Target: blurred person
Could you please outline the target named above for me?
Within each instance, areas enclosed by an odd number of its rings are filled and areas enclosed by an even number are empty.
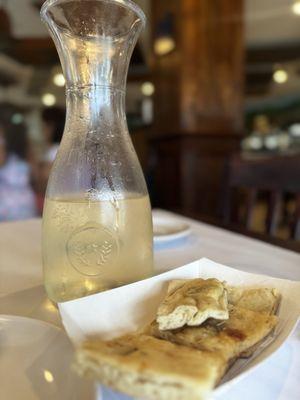
[[[57,154],[60,142],[63,134],[65,122],[65,111],[58,107],[51,107],[49,108],[45,108],[42,113],[42,124],[43,135],[45,143],[45,150],[40,161],[40,165],[38,181],[37,198],[38,209],[40,214],[42,213],[45,194],[46,189],[52,166]]]
[[[21,220],[35,217],[37,213],[35,196],[31,186],[31,168],[29,162],[27,161],[29,146],[25,124],[12,125],[9,118],[5,118],[0,121],[0,221],[4,221]]]
[[[55,159],[63,133],[64,129],[65,121],[65,111],[58,107],[52,107],[50,108],[46,108],[42,113],[43,129],[43,133],[46,145],[46,149],[45,153],[43,157],[43,161],[52,165]]]

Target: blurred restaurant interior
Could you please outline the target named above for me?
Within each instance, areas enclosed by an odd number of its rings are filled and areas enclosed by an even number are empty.
[[[268,237],[291,242],[299,249],[300,231],[300,1],[286,0],[135,0],[147,14],[148,23],[134,51],[128,76],[127,93],[127,116],[130,133],[145,175],[153,207],[166,209],[207,222],[242,232],[248,232],[261,238]],[[0,221],[23,219],[41,215],[45,190],[50,171],[63,131],[65,115],[65,81],[55,47],[39,15],[42,0],[0,0]],[[23,188],[16,197],[6,194],[7,185],[15,183]],[[21,161],[16,168],[9,165],[15,158]]]

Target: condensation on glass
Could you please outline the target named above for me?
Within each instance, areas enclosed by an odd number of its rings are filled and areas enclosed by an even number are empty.
[[[49,29],[58,51],[66,80],[67,117],[63,138],[49,179],[43,217],[43,260],[45,287],[50,298],[58,303],[119,286],[148,277],[152,274],[153,263],[151,206],[144,178],[128,132],[125,111],[125,88],[129,62],[139,34],[145,23],[145,18],[141,9],[129,0],[49,0],[43,6],[41,14]]]

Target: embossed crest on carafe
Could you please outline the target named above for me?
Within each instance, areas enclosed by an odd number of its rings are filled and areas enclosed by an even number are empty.
[[[145,23],[145,17],[139,7],[129,0],[47,0],[41,10],[42,18],[47,25],[57,48],[66,80],[66,94],[67,116],[63,138],[49,179],[43,216],[43,261],[45,285],[50,298],[55,301],[65,301],[118,286],[148,277],[152,274],[153,263],[151,206],[144,178],[128,132],[125,111],[125,90],[127,73],[130,59],[139,34]]]

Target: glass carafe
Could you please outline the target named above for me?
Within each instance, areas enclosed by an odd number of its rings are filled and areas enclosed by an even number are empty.
[[[119,286],[148,277],[152,274],[153,263],[151,206],[144,178],[128,132],[125,111],[125,88],[129,62],[139,34],[145,23],[145,17],[139,7],[129,0],[49,0],[42,6],[41,17],[47,24],[58,51],[66,80],[67,113],[64,134],[51,173],[47,190],[43,216],[43,260],[45,287],[50,298],[58,303]]]

